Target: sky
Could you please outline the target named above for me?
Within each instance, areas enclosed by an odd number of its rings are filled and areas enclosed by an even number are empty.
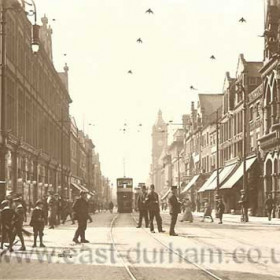
[[[102,172],[114,185],[116,177],[132,177],[135,184],[146,181],[150,171],[152,144],[151,134],[153,125],[156,121],[158,110],[162,110],[164,120],[180,123],[183,114],[189,113],[192,100],[196,102],[198,93],[222,93],[224,77],[227,70],[234,78],[239,54],[243,53],[247,61],[262,61],[264,41],[260,36],[264,30],[264,0],[35,0],[39,20],[45,13],[53,30],[53,54],[55,68],[61,73],[66,62],[69,67],[69,93],[73,101],[70,107],[70,113],[74,116],[79,127],[92,138],[100,157]],[[144,13],[149,8],[153,10],[154,14]],[[143,40],[142,44],[135,42],[139,37]],[[246,19],[245,23],[238,22],[241,17]],[[189,90],[192,84],[198,91]],[[172,137],[172,130],[178,127],[172,126],[169,133]],[[211,55],[215,56],[217,60],[210,60]],[[127,74],[130,69],[134,74]],[[121,129],[127,128],[126,133]]]

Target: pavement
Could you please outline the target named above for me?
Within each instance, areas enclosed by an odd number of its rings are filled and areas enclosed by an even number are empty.
[[[179,237],[171,237],[167,234],[170,223],[170,217],[167,211],[163,211],[161,215],[163,220],[163,226],[166,232],[152,234],[145,228],[139,229],[135,228],[138,213],[128,214],[121,214],[104,212],[93,215],[93,222],[89,224],[86,233],[86,237],[91,243],[74,245],[72,240],[76,225],[71,225],[70,221],[53,229],[45,229],[44,242],[47,248],[32,248],[32,237],[26,237],[27,252],[18,252],[19,244],[15,245],[15,252],[4,254],[0,260],[0,279],[97,279],[108,280],[113,278],[118,279],[130,279],[124,267],[123,263],[127,264],[133,272],[136,279],[153,279],[160,280],[179,279],[202,280],[211,278],[201,271],[200,266],[212,272],[221,279],[237,280],[242,279],[251,280],[270,279],[268,280],[280,279],[280,268],[279,219],[274,219],[269,223],[266,218],[250,217],[250,223],[240,223],[240,215],[225,214],[224,224],[218,225],[216,220],[212,224],[208,219],[204,223],[200,222],[203,213],[194,213],[194,223],[180,222],[180,215],[176,227]],[[32,230],[27,225],[25,229]]]

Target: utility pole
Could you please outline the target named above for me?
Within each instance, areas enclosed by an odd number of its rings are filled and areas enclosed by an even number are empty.
[[[180,196],[181,191],[180,180],[180,160],[179,151],[177,151],[177,155],[178,167],[178,195]]]
[[[0,202],[5,199],[6,191],[6,182],[7,180],[6,175],[7,158],[6,160],[7,150],[7,145],[6,140],[7,142],[6,119],[6,34],[5,30],[6,22],[6,0],[2,0],[1,11],[1,34],[2,40],[1,49],[2,47],[1,54],[1,140],[0,163]]]
[[[218,110],[217,108],[216,115],[216,166],[217,170],[215,171],[217,172],[216,179],[216,184],[217,196],[219,196],[219,189],[220,185],[219,178],[219,164],[220,166],[219,161],[219,125],[218,114]]]

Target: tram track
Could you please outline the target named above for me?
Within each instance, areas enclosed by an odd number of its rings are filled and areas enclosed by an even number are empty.
[[[222,250],[223,254],[226,256],[236,257],[238,255],[238,256],[241,255],[246,257],[246,253],[241,254],[236,254],[233,256],[233,253],[226,249],[222,249],[211,243],[207,242],[204,240],[199,239],[192,237],[192,241],[199,245],[203,244],[218,251]],[[197,224],[198,227],[203,229],[209,232],[213,235],[213,234],[220,238],[225,236],[221,234],[219,234],[207,228],[202,227],[201,225]],[[254,247],[254,245],[250,243],[246,242],[235,237],[235,240],[239,242],[239,243],[243,245],[250,246]],[[257,266],[262,270],[267,268],[265,264],[261,263],[253,262],[254,266]],[[168,228],[170,225],[170,223],[165,220],[167,219],[162,219],[163,221],[163,225],[167,226]],[[181,235],[179,237],[186,239],[188,238],[187,236]],[[276,277],[278,274],[271,272],[272,275]],[[135,217],[133,217],[135,221],[136,221]],[[227,243],[229,243],[228,240]],[[233,243],[231,242],[230,242],[231,244]]]
[[[209,270],[211,269],[202,266],[196,263],[191,261],[180,254],[176,251],[172,249],[163,242],[154,236],[154,235],[144,228],[141,229],[146,233],[146,234],[150,236],[160,244],[172,253],[176,255],[189,264],[193,265],[195,267],[204,273],[208,278],[218,280],[225,280],[214,273]],[[134,221],[136,225],[138,223],[132,213],[131,216]]]

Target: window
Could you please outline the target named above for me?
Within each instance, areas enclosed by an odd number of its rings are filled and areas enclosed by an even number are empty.
[[[255,77],[249,77],[249,85],[256,85],[257,83],[257,78]]]
[[[253,107],[252,105],[249,109],[249,121],[252,121],[253,119]]]
[[[256,118],[260,117],[260,104],[259,101],[256,105]]]

